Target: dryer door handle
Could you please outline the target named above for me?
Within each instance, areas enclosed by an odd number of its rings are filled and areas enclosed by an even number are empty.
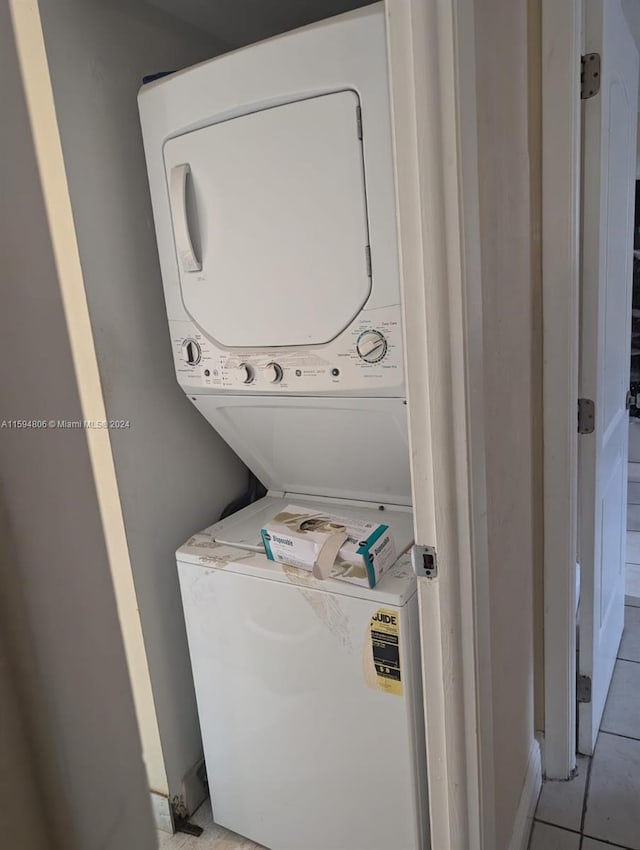
[[[187,184],[188,177],[191,171],[189,163],[172,166],[170,174],[170,203],[176,247],[180,263],[184,272],[190,273],[199,271],[203,268],[201,262],[197,257],[194,250],[189,229],[186,198]]]

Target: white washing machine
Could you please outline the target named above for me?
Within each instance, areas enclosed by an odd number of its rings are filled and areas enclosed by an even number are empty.
[[[215,822],[274,850],[423,850],[429,847],[425,744],[416,586],[408,555],[402,557],[376,588],[369,590],[343,581],[314,579],[311,574],[267,560],[261,551],[259,526],[285,505],[288,500],[270,496],[192,537],[176,554]],[[400,546],[407,547],[412,537],[412,517],[409,509],[390,508],[373,518],[389,523]],[[370,519],[371,507],[340,504],[341,514]],[[317,498],[302,500],[303,507],[335,509],[335,501]]]
[[[334,580],[317,581],[305,573],[268,561],[260,545],[259,526],[287,503],[324,505],[330,512],[389,523],[401,553],[412,544],[412,518],[384,5],[379,3],[223,56],[144,86],[139,104],[177,380],[191,401],[268,488],[268,497],[192,538],[178,551],[178,566],[215,821],[274,850],[421,850],[428,846],[425,749],[415,582],[405,558],[372,590]]]

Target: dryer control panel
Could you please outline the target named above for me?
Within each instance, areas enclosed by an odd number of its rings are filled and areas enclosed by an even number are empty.
[[[322,346],[228,349],[214,342],[193,323],[182,321],[170,322],[177,379],[186,392],[237,393],[316,395],[402,395],[404,382],[400,306],[393,306],[362,311],[349,327],[333,341]]]

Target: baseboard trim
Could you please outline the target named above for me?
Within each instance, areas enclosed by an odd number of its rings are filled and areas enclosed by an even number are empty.
[[[155,823],[156,829],[170,834],[174,834],[174,826],[172,809],[168,797],[152,791],[150,794],[152,810]]]
[[[508,850],[527,850],[534,814],[542,784],[541,753],[539,741],[534,739],[532,743],[529,755],[526,774],[522,792],[516,815],[511,839]]]

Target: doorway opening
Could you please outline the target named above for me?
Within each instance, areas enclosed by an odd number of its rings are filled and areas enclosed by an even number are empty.
[[[629,401],[640,373],[640,296],[632,300],[632,248],[638,234],[638,218],[634,227],[639,26],[636,4],[618,0],[577,1],[569,4],[543,3],[543,55],[554,61],[543,73],[543,231],[545,511],[544,633],[545,647],[545,784],[536,813],[531,848],[537,850],[551,846],[599,847],[603,841],[619,847],[637,847],[637,811],[640,771],[640,678],[631,683],[640,670],[640,609],[631,604],[636,542],[640,539],[640,496],[639,453],[640,418],[629,414]],[[578,99],[582,70],[597,59],[599,87],[585,86]],[[581,415],[576,428],[576,397]],[[559,37],[567,50],[558,50]]]
[[[581,717],[581,752],[592,753],[623,627],[627,496],[628,409],[632,262],[635,199],[639,19],[633,17],[624,2],[606,3],[596,0],[585,7],[577,1],[562,9],[552,3],[543,3],[543,53],[551,51],[557,62],[543,74],[543,288],[545,369],[544,380],[545,624],[545,768],[549,778],[568,779],[575,767],[577,712]],[[601,61],[597,87],[581,86],[581,73],[589,62]],[[583,697],[576,712],[576,682],[591,683],[591,702]],[[580,654],[576,672],[576,596],[579,592]],[[559,32],[567,51],[556,51]],[[581,415],[576,429],[576,397]],[[580,565],[579,585],[574,572],[577,561]]]

